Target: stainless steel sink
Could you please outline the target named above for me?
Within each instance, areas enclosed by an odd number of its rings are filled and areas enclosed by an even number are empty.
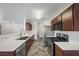
[[[25,37],[21,37],[15,40],[25,40],[29,37],[26,36]]]

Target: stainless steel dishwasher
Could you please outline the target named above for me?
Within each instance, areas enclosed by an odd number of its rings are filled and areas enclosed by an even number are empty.
[[[21,46],[16,49],[16,56],[25,56],[26,54],[25,44],[24,42]]]

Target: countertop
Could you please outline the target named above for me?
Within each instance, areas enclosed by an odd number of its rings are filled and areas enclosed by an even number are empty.
[[[29,34],[29,35],[26,34],[25,36],[29,36],[30,37],[25,40],[17,40],[13,38],[3,39],[1,40],[0,38],[0,50],[1,52],[4,51],[2,52],[9,51],[14,51],[21,45],[27,41],[33,34]]]
[[[55,44],[61,48],[63,50],[79,50],[79,44],[78,43],[68,42],[55,42]]]

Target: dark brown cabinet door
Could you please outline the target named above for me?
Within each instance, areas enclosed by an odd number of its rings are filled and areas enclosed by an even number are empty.
[[[51,22],[51,30],[53,30],[53,19]]]
[[[27,31],[32,30],[32,24],[28,22],[26,24],[26,29]]]
[[[79,4],[74,4],[74,31],[79,31]]]
[[[62,56],[62,51],[56,44],[55,47],[55,56]]]
[[[30,43],[31,40],[30,39],[26,41],[26,54],[27,56],[29,49],[30,51],[31,44],[30,46],[31,41]]]
[[[34,34],[33,36],[29,38],[26,42],[26,54],[27,56],[28,52],[30,49],[34,40]]]
[[[55,56],[79,56],[79,50],[64,50],[59,47],[59,46],[55,44]]]
[[[56,23],[57,23],[61,22],[61,18],[62,20],[61,16],[62,18],[61,14],[57,16],[56,21],[57,19]]]
[[[8,52],[2,51],[0,52],[0,56],[15,56],[15,54],[16,56],[15,51],[14,52],[6,51]]]
[[[51,21],[51,30],[54,30],[54,25],[60,22],[61,22],[61,18],[62,20],[61,15],[62,14],[59,15]]]
[[[51,23],[51,29],[52,31],[54,26],[53,25],[57,22],[56,18],[52,20]]]
[[[73,31],[74,27],[73,29],[73,7],[68,8],[66,11],[65,10],[62,14],[62,30],[65,31]]]

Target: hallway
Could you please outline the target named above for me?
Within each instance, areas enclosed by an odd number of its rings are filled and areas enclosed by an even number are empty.
[[[36,41],[35,40],[30,50],[29,51],[27,56],[48,56],[48,48],[46,47],[44,47],[44,41],[41,39],[40,39]]]

